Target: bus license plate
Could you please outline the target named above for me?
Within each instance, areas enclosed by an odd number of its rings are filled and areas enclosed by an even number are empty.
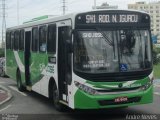
[[[125,102],[129,100],[128,99],[127,97],[119,97],[115,99],[116,104],[117,103],[121,102]]]

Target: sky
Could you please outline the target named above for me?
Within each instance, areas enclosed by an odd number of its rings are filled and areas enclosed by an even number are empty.
[[[62,1],[64,0],[19,0],[19,24],[21,24],[24,22],[36,17],[46,15],[62,15]],[[67,7],[66,14],[69,13],[77,12],[87,10],[91,10],[93,5],[94,5],[94,0],[66,0],[66,5]],[[7,0],[6,4],[7,8],[6,14],[7,13],[6,21],[7,27],[10,27],[18,25],[17,16],[17,0]],[[119,5],[117,6],[121,9],[127,9],[127,4],[132,3],[134,3],[141,0],[97,0],[97,5],[101,5],[102,3],[106,2],[111,5]],[[142,0],[144,1],[154,1],[152,0]]]
[[[31,19],[39,16],[48,15],[62,15],[62,1],[64,0],[18,0],[19,2],[19,22],[18,24],[17,17],[17,0],[6,0],[6,15],[7,13],[6,22],[7,28],[15,26],[19,24],[22,24],[23,22],[31,20]],[[93,5],[94,5],[94,0],[66,0],[66,5],[67,7],[66,14],[76,12],[82,11],[91,10]],[[111,5],[118,5],[119,9],[127,9],[127,4],[134,3],[138,1],[145,1],[150,2],[155,1],[157,0],[97,0],[97,5],[101,5],[102,3],[106,2]],[[0,23],[1,21],[2,23],[2,18],[0,18]],[[0,24],[0,32],[1,30],[1,23]],[[1,14],[1,10],[0,12]]]
[[[39,16],[48,15],[62,15],[62,4],[63,0],[6,0],[6,26],[7,28],[23,24],[23,23]],[[92,6],[94,5],[94,0],[65,0],[67,8],[66,9],[66,14],[71,13],[89,10],[92,10]],[[145,1],[149,2],[154,1],[159,1],[157,0],[96,0],[97,6],[99,6],[103,3],[106,2],[110,5],[116,5],[120,8],[118,9],[127,9],[127,4],[134,3],[138,1]],[[1,44],[2,34],[2,5],[1,0],[0,1],[0,42]],[[17,11],[17,1],[19,1],[19,6],[18,8],[19,12],[18,12]],[[18,23],[18,17],[19,14],[19,21]],[[17,16],[17,13],[20,13],[18,14]]]

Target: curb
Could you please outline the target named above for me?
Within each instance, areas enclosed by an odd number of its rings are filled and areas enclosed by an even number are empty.
[[[8,95],[8,98],[2,102],[1,101],[0,106],[5,103],[9,101],[12,97],[12,95],[10,91],[11,90],[9,90],[6,88],[0,85],[0,88],[2,88],[2,90],[6,91]]]

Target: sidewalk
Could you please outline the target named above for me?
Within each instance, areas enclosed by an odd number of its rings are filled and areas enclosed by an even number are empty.
[[[0,106],[11,99],[12,97],[12,96],[9,90],[8,90],[2,86],[0,84]]]

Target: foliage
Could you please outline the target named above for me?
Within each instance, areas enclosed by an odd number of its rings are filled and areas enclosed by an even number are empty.
[[[155,65],[159,63],[160,63],[160,48],[158,48],[154,46],[153,47],[153,53],[152,51],[153,55],[153,64]]]
[[[160,77],[160,63],[156,65],[154,65],[154,75],[155,79],[159,79]]]

